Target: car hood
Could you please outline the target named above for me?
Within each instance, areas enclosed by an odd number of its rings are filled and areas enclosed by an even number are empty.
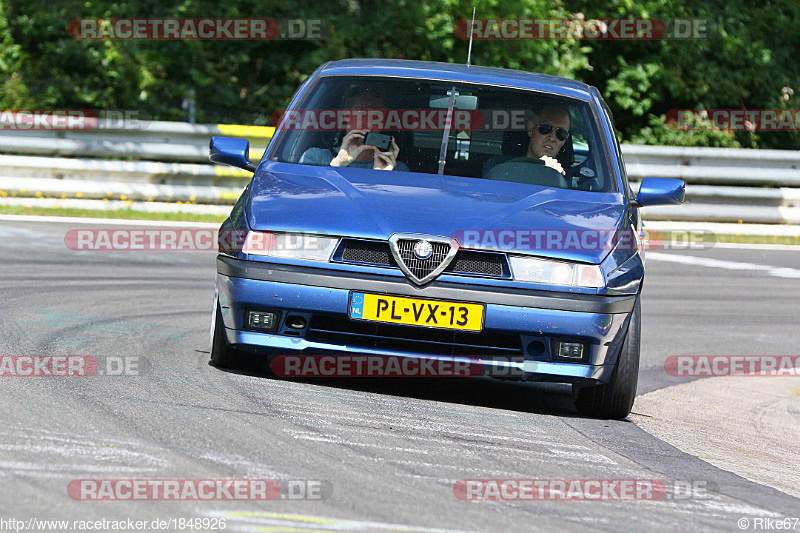
[[[568,246],[568,234],[573,232],[578,239],[585,233],[612,232],[621,227],[626,209],[623,195],[616,193],[601,193],[541,187],[516,183],[395,171],[387,172],[366,169],[325,167],[268,162],[260,165],[252,182],[247,212],[249,228],[257,230],[318,233],[385,240],[395,233],[414,233],[454,237],[463,245],[466,238],[470,238],[475,248],[502,249],[519,253],[599,264],[609,251],[604,245]],[[531,232],[547,232],[537,247],[534,238],[520,241],[520,236]],[[547,246],[546,240],[552,234],[565,245],[553,241]],[[498,241],[494,242],[501,231],[514,231]]]

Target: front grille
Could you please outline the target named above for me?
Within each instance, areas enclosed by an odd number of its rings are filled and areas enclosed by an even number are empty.
[[[505,259],[502,254],[477,252],[460,250],[453,261],[444,272],[454,272],[475,274],[498,277],[504,276],[504,271]]]
[[[418,259],[414,253],[414,246],[420,239],[402,239],[397,241],[397,250],[401,260],[408,270],[418,279],[423,279],[437,269],[447,257],[451,248],[449,244],[434,242],[430,243],[433,250],[431,255],[425,259]]]
[[[351,347],[384,349],[433,355],[519,355],[523,353],[519,335],[490,332],[467,333],[435,329],[392,325],[350,320],[349,318],[326,315],[315,315],[311,320],[306,333],[306,340]]]
[[[454,259],[444,272],[451,273],[497,277],[508,277],[509,271],[504,254],[500,253],[459,250]],[[387,242],[351,239],[345,239],[341,249],[340,260],[345,262],[366,264],[380,266],[398,267]]]
[[[393,257],[388,243],[378,241],[346,240],[342,255],[342,260],[348,262],[362,263],[379,265],[398,266]]]

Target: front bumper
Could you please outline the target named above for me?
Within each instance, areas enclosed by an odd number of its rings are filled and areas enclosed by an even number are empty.
[[[220,255],[217,260],[217,291],[228,343],[265,355],[338,352],[391,355],[425,358],[462,356],[479,357],[484,365],[513,371],[528,379],[579,383],[608,381],[625,334],[635,297],[586,295],[435,281],[424,287],[416,287],[403,278],[360,272],[349,272],[243,260]],[[479,334],[443,332],[404,326],[379,327],[372,334],[348,318],[350,294],[354,290],[420,298],[486,303],[483,333]],[[590,352],[585,363],[553,361],[552,341],[556,339],[578,340],[587,343]],[[249,309],[280,310],[280,322],[275,333],[247,331],[244,312]],[[286,318],[303,317],[309,326],[300,332],[287,327]]]

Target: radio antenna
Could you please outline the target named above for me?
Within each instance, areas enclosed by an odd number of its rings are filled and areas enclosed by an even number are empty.
[[[466,66],[469,67],[471,63],[471,54],[473,38],[474,23],[475,19],[476,8],[474,5],[473,10],[473,14],[472,21],[470,26],[469,41],[468,56]]]

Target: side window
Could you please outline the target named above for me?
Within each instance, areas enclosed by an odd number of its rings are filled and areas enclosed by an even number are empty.
[[[613,115],[611,111],[604,100],[600,98],[601,105],[608,118],[610,124],[614,135],[612,135],[614,148],[620,165],[620,170],[624,186],[627,188],[626,195],[630,200],[634,197],[633,192],[630,186],[628,178],[624,160],[619,143],[616,137],[616,129],[613,122]]]
[[[616,130],[613,121],[613,115],[605,102],[600,98],[604,110],[608,117],[611,126],[614,133],[613,138],[614,146],[620,165],[620,170],[624,186],[627,189],[626,194],[627,199],[631,200],[635,198],[628,179],[627,172],[619,143],[616,137]],[[632,223],[640,232],[642,227],[642,219],[640,209],[630,209],[629,212],[632,216]]]

